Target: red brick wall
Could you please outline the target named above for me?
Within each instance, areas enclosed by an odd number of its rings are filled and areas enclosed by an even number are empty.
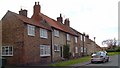
[[[39,27],[35,27],[35,36],[28,36],[27,33],[27,24],[25,24],[24,27],[25,27],[24,32],[24,44],[25,42],[24,46],[25,50],[25,54],[24,59],[25,63],[32,63],[41,62],[39,63],[44,62],[40,60],[44,59],[46,62],[44,63],[47,63],[51,61],[51,57],[47,57],[41,58],[40,55],[40,45],[47,45],[51,46],[51,33],[52,32],[48,31],[48,39],[46,39],[40,38],[39,32],[40,28]]]
[[[23,42],[23,23],[21,23],[21,21],[17,19],[13,14],[12,16],[10,12],[8,12],[4,18],[1,20],[3,21],[2,26],[3,26],[2,29],[3,30],[2,33],[3,37],[2,35],[2,40],[3,46],[13,46],[13,56],[9,57],[4,57],[7,59],[7,63],[12,64],[18,64],[23,62],[22,56],[24,55],[23,52],[23,47],[22,47],[24,43]]]

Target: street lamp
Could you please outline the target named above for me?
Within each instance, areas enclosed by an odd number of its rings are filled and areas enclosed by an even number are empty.
[[[95,41],[96,37],[94,37],[94,53],[95,51]]]

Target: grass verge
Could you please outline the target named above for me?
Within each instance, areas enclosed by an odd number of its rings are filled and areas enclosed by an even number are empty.
[[[108,55],[111,56],[120,54],[120,52],[108,52]]]
[[[77,58],[79,59],[74,59],[66,61],[62,61],[54,64],[49,64],[49,66],[67,66],[79,63],[86,62],[90,60],[90,56],[85,56],[87,57]]]

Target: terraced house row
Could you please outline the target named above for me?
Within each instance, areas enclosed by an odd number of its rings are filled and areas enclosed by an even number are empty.
[[[55,20],[41,13],[41,7],[39,4],[39,2],[35,2],[35,4],[33,8],[33,14],[31,18],[28,18],[27,15],[27,10],[20,9],[19,14],[18,14],[11,11],[8,11],[2,19],[2,44],[1,51],[2,51],[1,55],[5,58],[7,59],[7,64],[22,64],[41,63],[48,63],[53,62],[60,61],[64,58],[63,55],[63,46],[65,45],[69,45],[71,55],[71,59],[81,57],[85,55],[90,55],[93,51],[94,50],[96,51],[101,49],[95,42],[90,39],[89,40],[89,35],[85,35],[83,32],[83,34],[74,29],[70,27],[70,22],[68,18],[64,20],[61,13],[59,17],[57,17],[57,20]]]

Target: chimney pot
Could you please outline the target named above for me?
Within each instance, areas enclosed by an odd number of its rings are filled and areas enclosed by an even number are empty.
[[[35,5],[37,5],[37,2],[35,2]]]
[[[39,1],[38,4],[39,6]]]

